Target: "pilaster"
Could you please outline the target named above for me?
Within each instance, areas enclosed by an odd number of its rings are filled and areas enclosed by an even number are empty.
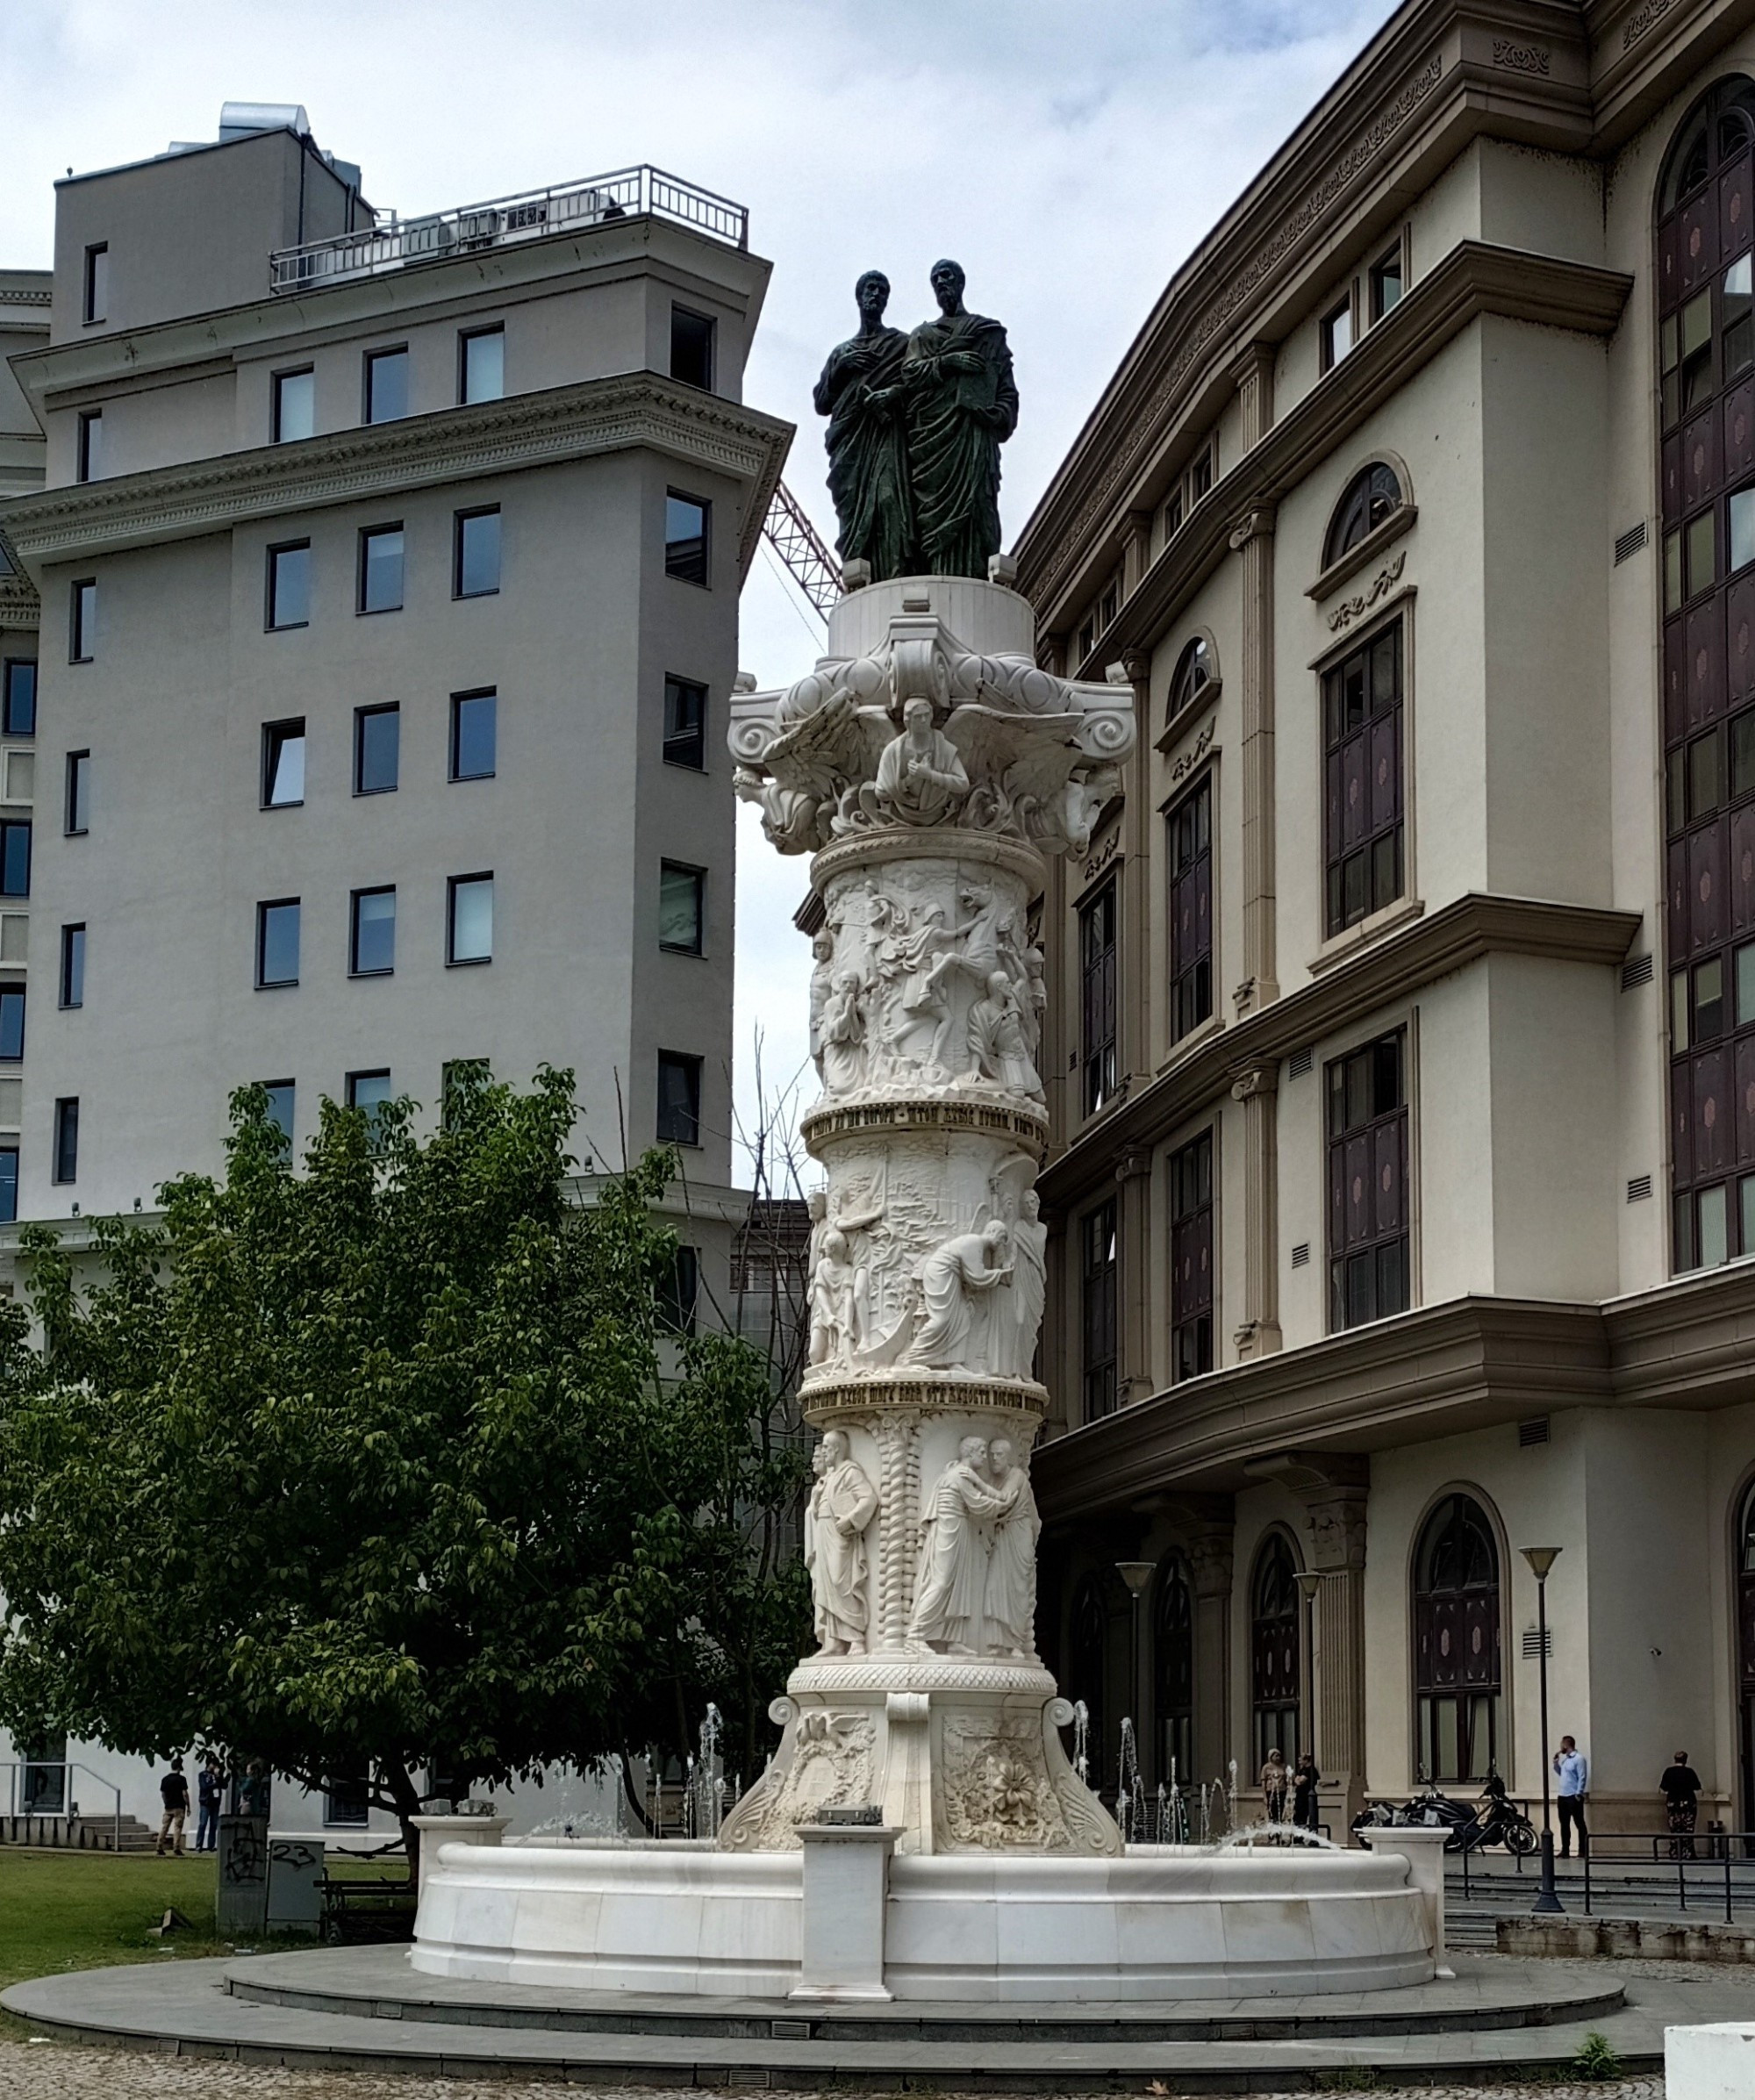
[[[1135,745],[1124,764],[1126,808],[1122,819],[1128,853],[1124,867],[1119,994],[1122,1003],[1123,1068],[1139,1086],[1148,1084],[1152,1073],[1151,1012],[1154,977],[1151,963],[1156,936],[1152,922],[1153,799],[1147,791],[1150,744],[1139,732],[1148,721],[1150,657],[1144,654],[1129,654],[1119,667],[1132,689],[1135,726]]]
[[[1283,1345],[1278,1315],[1278,1163],[1277,1097],[1278,1060],[1250,1064],[1236,1072],[1231,1098],[1242,1104],[1244,1200],[1244,1282],[1243,1318],[1234,1332],[1234,1343],[1245,1359],[1275,1352]]]
[[[1180,1540],[1189,1561],[1193,1596],[1194,1681],[1193,1740],[1196,1772],[1189,1776],[1195,1783],[1223,1775],[1231,1754],[1231,1602],[1234,1583],[1234,1521],[1230,1496],[1197,1495],[1168,1504],[1165,1512]]]
[[[1122,1152],[1114,1170],[1119,1188],[1120,1274],[1118,1394],[1121,1406],[1144,1398],[1157,1389],[1151,1358],[1152,1283],[1150,1195],[1153,1154],[1144,1148]]]
[[[1240,697],[1243,893],[1242,924],[1244,976],[1232,995],[1239,1016],[1272,1002],[1279,995],[1277,971],[1273,616],[1274,613],[1273,508],[1264,506],[1246,513],[1232,531],[1228,545],[1242,556]]]

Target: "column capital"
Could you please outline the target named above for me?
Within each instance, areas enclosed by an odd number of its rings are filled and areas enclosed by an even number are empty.
[[[1275,530],[1276,510],[1272,505],[1263,505],[1250,509],[1241,515],[1231,529],[1228,538],[1228,545],[1232,551],[1242,551],[1257,539],[1271,537]]]
[[[1240,1102],[1277,1093],[1279,1080],[1279,1061],[1276,1059],[1232,1067],[1231,1099]]]
[[[1113,1174],[1116,1182],[1121,1184],[1149,1177],[1152,1172],[1153,1155],[1150,1148],[1134,1147],[1124,1150],[1117,1157]]]

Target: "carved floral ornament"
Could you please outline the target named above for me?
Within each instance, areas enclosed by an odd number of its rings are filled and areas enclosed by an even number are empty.
[[[1399,581],[1404,571],[1407,558],[1405,549],[1381,569],[1365,589],[1340,602],[1329,609],[1325,617],[1330,632],[1342,632],[1370,611],[1383,599]]]

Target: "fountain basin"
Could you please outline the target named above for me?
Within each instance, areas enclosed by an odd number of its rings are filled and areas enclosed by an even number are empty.
[[[1156,1847],[1119,1859],[990,1854],[899,1855],[890,1863],[882,1930],[884,1987],[897,2000],[1122,2002],[1240,1995],[1293,1996],[1393,1988],[1429,1982],[1436,1966],[1428,1907],[1406,1857],[1398,1853]],[[412,1967],[427,1975],[633,1993],[784,1998],[799,1987],[806,1932],[802,1854],[522,1844],[497,1848],[447,1844],[423,1877]]]

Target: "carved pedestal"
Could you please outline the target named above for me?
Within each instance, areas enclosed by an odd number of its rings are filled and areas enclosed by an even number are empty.
[[[845,598],[830,619],[829,655],[786,692],[739,696],[730,732],[740,792],[761,803],[767,835],[784,852],[810,852],[825,921],[814,945],[810,1041],[823,1086],[803,1133],[827,1181],[813,1202],[810,1365],[801,1390],[806,1418],[823,1433],[806,1530],[820,1652],[799,1665],[774,1712],[785,1729],[775,1765],[727,1819],[720,1842],[734,1851],[795,1847],[799,1826],[828,1807],[878,1803],[903,1854],[980,1850],[1102,1854],[1121,1849],[1116,1828],[1069,1769],[1057,1731],[1071,1717],[1035,1651],[1036,1512],[1028,1461],[1047,1396],[1032,1374],[1045,1293],[1044,1243],[1033,1189],[1048,1127],[1038,1065],[1046,990],[1028,914],[1042,885],[1044,852],[1082,849],[1134,735],[1130,689],[1071,684],[1035,668],[1029,606],[1009,590],[960,577],[870,585]]]

